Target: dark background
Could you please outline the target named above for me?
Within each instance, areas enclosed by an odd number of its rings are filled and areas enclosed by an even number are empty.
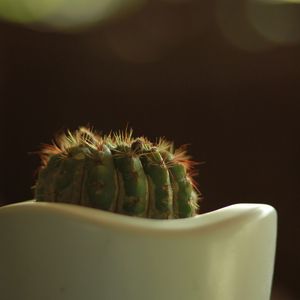
[[[165,136],[179,145],[188,143],[190,153],[196,161],[206,163],[200,165],[197,180],[204,197],[201,207],[202,213],[228,205],[241,202],[270,204],[276,208],[279,218],[278,240],[273,299],[297,299],[300,295],[298,282],[300,265],[299,178],[299,158],[300,66],[299,23],[292,23],[293,38],[277,40],[260,34],[241,17],[241,8],[237,1],[231,1],[236,5],[234,10],[218,9],[220,1],[175,1],[171,2],[153,1],[134,13],[86,28],[71,32],[49,30],[35,25],[30,27],[2,21],[0,25],[0,62],[1,172],[0,201],[2,205],[32,198],[33,194],[30,188],[34,183],[34,175],[39,163],[37,155],[29,153],[39,149],[41,143],[50,143],[54,133],[63,129],[75,129],[81,125],[89,124],[106,133],[111,130],[122,129],[128,124],[133,128],[136,135],[145,135],[153,139],[159,136]],[[294,12],[299,12],[299,8],[295,5]]]

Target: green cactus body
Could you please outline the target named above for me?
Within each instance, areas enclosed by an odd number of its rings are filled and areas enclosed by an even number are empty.
[[[172,218],[173,214],[172,198],[172,189],[168,170],[162,158],[160,153],[155,149],[150,149],[152,150],[144,152],[141,156],[142,163],[144,167],[145,172],[148,178],[149,192],[149,217],[163,219]]]
[[[169,167],[169,171],[171,175],[171,180],[173,189],[174,213],[176,217],[181,218],[189,217],[193,215],[195,206],[197,199],[196,193],[193,189],[193,186],[190,180],[187,176],[186,171],[183,165],[179,164],[174,164],[176,165]]]
[[[110,149],[104,144],[101,151],[93,150],[93,156],[88,158],[86,164],[86,185],[84,182],[83,184],[86,188],[86,195],[89,200],[90,206],[101,209],[110,211],[114,211],[116,208],[118,197],[119,186],[118,182],[117,173],[115,169],[114,164],[113,158]]]
[[[56,200],[56,198],[55,183],[56,179],[59,175],[61,160],[61,155],[59,154],[55,154],[50,157],[49,158],[47,165],[47,167],[42,168],[39,173],[39,178],[38,183],[35,188],[35,197],[36,199],[40,199],[44,201],[51,201]]]
[[[131,215],[142,216],[147,216],[147,209],[149,193],[148,192],[148,187],[147,178],[144,172],[142,164],[138,156],[134,155],[129,152],[125,153],[126,154],[116,155],[114,159],[116,168],[118,173],[118,177],[120,185],[121,191],[119,194],[117,212],[123,213]]]
[[[162,154],[165,162],[168,166],[171,182],[173,193],[173,198],[174,218],[184,218],[193,216],[195,211],[197,207],[198,196],[193,184],[192,179],[187,173],[187,167],[184,162],[184,159],[179,159],[175,157],[177,156],[167,151],[163,151]]]
[[[102,137],[85,128],[81,128],[75,132],[60,136],[54,145],[47,146],[41,151],[42,163],[35,189],[35,197],[37,201],[58,202],[77,204],[128,215],[160,219],[183,218],[196,215],[199,194],[191,177],[190,170],[191,161],[183,150],[172,151],[172,144],[162,140],[155,145],[143,137],[135,140],[132,136],[132,131]]]

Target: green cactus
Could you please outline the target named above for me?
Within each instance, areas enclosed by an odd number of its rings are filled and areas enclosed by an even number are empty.
[[[193,163],[183,147],[174,151],[173,144],[161,138],[157,143],[152,143],[146,137],[133,138],[132,130],[101,136],[86,127],[82,127],[74,132],[60,135],[52,145],[47,145],[40,151],[42,163],[35,187],[35,197],[37,201],[72,203],[133,216],[160,219],[184,218],[196,215],[198,207],[199,192],[193,180]]]

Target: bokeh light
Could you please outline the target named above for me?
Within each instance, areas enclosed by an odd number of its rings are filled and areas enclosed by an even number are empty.
[[[217,20],[221,31],[224,37],[232,44],[244,50],[251,51],[264,51],[274,47],[282,46],[286,46],[300,42],[300,0],[218,0],[217,4],[216,13]]]
[[[1,18],[11,21],[20,23],[24,23],[37,22],[42,20],[46,16],[51,14],[56,11],[63,0],[16,0],[12,1],[8,0],[0,0],[0,14]]]
[[[180,21],[175,14],[170,11],[163,14],[154,15],[150,18],[146,17],[147,13],[139,15],[137,19],[128,20],[120,27],[112,28],[106,33],[107,44],[117,56],[124,60],[138,63],[145,62],[154,62],[166,53],[167,53],[175,46],[181,44],[183,37],[180,28]]]
[[[216,18],[221,32],[226,40],[233,45],[241,49],[252,52],[256,52],[266,50],[271,48],[273,43],[271,43],[258,33],[251,25],[247,17],[247,12],[244,0],[218,0],[216,8]]]
[[[286,4],[290,3],[291,4],[296,3],[294,4],[300,3],[300,0],[255,0],[263,3],[274,4]]]
[[[0,17],[8,21],[15,22],[35,27],[36,28],[49,28],[61,30],[82,27],[109,19],[109,18],[132,12],[143,4],[146,0],[12,0],[0,0]]]
[[[278,45],[288,45],[300,42],[300,1],[292,0],[247,0],[247,16],[249,21],[258,33],[268,40]]]
[[[111,26],[105,31],[106,41],[108,46],[116,56],[125,61],[136,63],[151,63],[159,60],[167,55],[171,56],[174,51],[180,47],[184,47],[186,43],[194,43],[195,40],[200,41],[203,33],[207,30],[209,22],[209,17],[206,12],[207,10],[207,5],[186,0],[185,2],[165,2],[161,4],[158,2],[148,3],[140,13],[129,19],[124,20],[115,26]]]

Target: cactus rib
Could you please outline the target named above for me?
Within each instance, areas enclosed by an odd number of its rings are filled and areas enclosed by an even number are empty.
[[[184,149],[173,150],[173,144],[161,139],[156,143],[152,143],[146,137],[133,138],[132,130],[100,136],[87,127],[82,127],[73,133],[69,132],[58,137],[53,144],[44,146],[41,153],[42,164],[35,187],[35,197],[37,201],[62,202],[82,205],[128,215],[160,219],[183,218],[194,216],[198,208],[199,192],[192,178],[191,168],[193,163],[187,155]]]

